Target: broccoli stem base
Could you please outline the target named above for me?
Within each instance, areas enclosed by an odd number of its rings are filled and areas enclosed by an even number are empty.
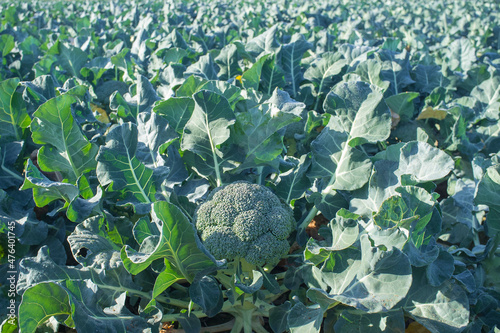
[[[250,333],[254,332],[261,333],[266,333],[268,332],[261,324],[263,316],[267,317],[269,314],[269,309],[271,305],[263,303],[258,306],[246,300],[243,304],[239,304],[231,305],[231,309],[225,311],[235,317],[235,325],[231,331],[231,333],[239,333],[242,331],[245,333]]]

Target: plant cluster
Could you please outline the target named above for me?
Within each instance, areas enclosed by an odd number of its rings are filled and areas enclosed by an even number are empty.
[[[163,325],[190,332],[230,330],[234,332],[400,332],[417,329],[439,332],[490,333],[500,329],[500,4],[493,0],[440,0],[390,1],[381,6],[375,1],[302,1],[298,0],[182,2],[169,0],[59,2],[55,1],[6,2],[0,4],[0,332],[55,332],[73,328],[80,332],[158,332]],[[17,272],[13,291],[9,271]],[[15,317],[8,311],[12,300],[16,305]]]

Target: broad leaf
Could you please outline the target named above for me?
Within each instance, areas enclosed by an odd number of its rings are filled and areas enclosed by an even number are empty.
[[[22,139],[24,128],[29,127],[30,119],[23,105],[21,95],[16,93],[16,90],[19,83],[19,79],[13,78],[0,82],[0,142],[18,141]]]
[[[243,150],[245,154],[245,160],[240,168],[249,168],[269,163],[278,157],[284,149],[283,140],[283,132],[279,130],[292,123],[301,120],[297,116],[291,113],[280,112],[279,110],[271,108],[264,112],[258,109],[252,109],[247,112],[238,114],[236,122],[234,126],[234,140]]]
[[[363,152],[347,144],[349,138],[349,134],[345,133],[339,118],[332,117],[327,126],[322,131],[320,135],[313,141],[311,145],[313,156],[312,167],[308,177],[326,177],[330,180],[329,184],[335,189],[342,190],[352,190],[360,188],[367,182],[370,176],[372,165],[367,155]]]
[[[252,88],[255,90],[258,90],[260,83],[264,64],[267,60],[272,54],[265,54],[258,59],[252,66],[252,67],[245,71],[242,75],[241,81],[243,86],[247,89]]]
[[[310,289],[310,292],[318,292],[331,300],[330,303],[337,301],[364,311],[371,313],[386,311],[394,307],[399,301],[405,297],[411,285],[412,279],[411,267],[408,258],[399,250],[395,248],[385,251],[379,248],[372,247],[367,235],[363,235],[360,240],[361,246],[361,252],[347,249],[335,256],[335,265],[331,267],[332,262],[326,263],[322,270],[323,281],[331,288],[329,294],[322,290]]]
[[[207,90],[202,90],[193,95],[195,106],[192,116],[186,124],[181,144],[181,149],[191,151],[195,153],[205,160],[209,160],[209,163],[215,172],[217,181],[220,182],[221,178],[221,153],[218,146],[226,141],[229,137],[230,131],[229,127],[234,123],[235,117],[227,100],[224,96]]]
[[[52,181],[42,174],[40,170],[29,160],[27,161],[25,172],[25,180],[20,190],[33,189],[33,199],[38,207],[42,207],[50,203],[55,200],[62,199],[68,204],[79,195],[79,189],[74,185],[66,183]]]
[[[245,50],[251,54],[256,57],[260,55],[263,52],[272,52],[276,51],[279,46],[277,35],[277,30],[278,26],[274,25],[266,31],[261,34],[247,42],[245,46]]]
[[[166,100],[161,101],[157,102],[153,108],[154,112],[168,120],[169,124],[177,133],[182,134],[183,129],[186,124],[190,118],[193,112],[195,104],[192,98],[188,97],[173,97]]]
[[[373,333],[385,332],[392,333],[401,333],[405,332],[405,319],[402,311],[383,313],[376,313],[372,314],[368,313],[363,313],[345,310],[340,315],[339,320],[335,323],[334,330],[340,332]]]
[[[198,61],[194,63],[186,69],[185,74],[184,72],[185,77],[192,75],[198,76],[204,79],[209,80],[217,80],[218,78],[216,66],[210,54],[207,54],[200,57]]]
[[[280,174],[276,188],[276,194],[287,203],[294,199],[298,199],[302,197],[307,189],[310,187],[311,183],[306,174],[311,164],[311,160],[308,155],[303,155],[300,160],[292,157],[287,157],[286,161],[293,163],[295,166],[288,171]]]
[[[499,199],[500,189],[500,165],[489,167],[486,171],[486,173],[479,183],[475,199],[475,203],[488,205],[489,211],[486,220],[489,235],[493,237],[495,235],[500,231],[500,203]]]
[[[217,57],[214,59],[216,64],[219,66],[220,70],[218,74],[220,80],[228,80],[242,73],[238,63],[239,59],[237,46],[234,44],[229,44],[222,49]]]
[[[451,281],[447,281],[439,287],[433,287],[428,284],[425,276],[425,272],[421,269],[414,269],[414,280],[411,288],[407,296],[401,303],[403,309],[407,312],[417,321],[433,333],[446,332],[462,332],[469,321],[469,301],[465,292],[462,287]]]
[[[23,147],[23,142],[14,141],[0,146],[0,189],[6,189],[15,186],[19,186],[23,183],[23,178],[19,172],[16,169],[14,165]]]
[[[175,206],[166,202],[156,202],[153,206],[152,213],[153,219],[157,225],[161,232],[158,242],[151,253],[140,253],[127,246],[122,249],[121,256],[127,270],[133,274],[137,274],[147,268],[154,260],[162,258],[169,261],[176,272],[181,274],[186,279],[191,282],[194,278],[196,273],[216,265],[207,256],[207,255],[198,248],[196,238],[196,233],[191,223],[181,211]]]
[[[222,308],[224,300],[220,287],[216,280],[211,276],[205,276],[200,279],[193,281],[189,288],[189,294],[192,301],[202,307],[203,312],[209,317],[215,316]]]
[[[349,145],[354,147],[367,142],[373,143],[384,140],[389,136],[391,124],[390,117],[390,113],[382,99],[382,94],[372,90],[369,84],[360,81],[354,82],[341,83],[335,86],[333,90],[328,94],[324,104],[324,111],[335,115],[339,118],[342,130],[349,135]]]
[[[315,84],[316,88],[316,100],[313,109],[319,111],[318,108],[325,92],[329,91],[334,84],[337,78],[347,64],[346,60],[342,58],[340,53],[327,52],[327,53],[322,54],[321,58],[316,59],[304,73],[304,77]]]
[[[288,329],[293,333],[319,333],[323,319],[324,310],[317,305],[315,305],[308,307],[301,303],[297,303],[289,310],[288,315]]]
[[[347,248],[354,244],[358,238],[359,232],[359,228],[358,223],[359,215],[351,213],[345,209],[341,209],[337,212],[335,220],[331,220],[329,224],[331,233],[328,237],[326,241],[319,242],[311,238],[307,244],[307,250],[314,254],[318,254],[322,251],[330,252],[335,251],[339,251]]]
[[[31,123],[31,128],[33,141],[38,144],[46,144],[38,151],[38,163],[43,171],[58,171],[62,173],[65,178],[71,182],[75,183],[77,178],[88,171],[94,169],[96,165],[95,159],[98,149],[96,145],[89,142],[82,132],[72,115],[71,105],[76,102],[76,98],[67,94],[53,98],[44,103],[33,115],[33,120]]]
[[[20,329],[24,332],[35,332],[36,328],[48,320],[53,316],[55,316],[63,322],[69,319],[72,313],[71,305],[69,301],[69,296],[66,290],[60,286],[54,283],[40,283],[26,290],[23,294],[23,299],[19,307],[19,317]]]
[[[97,158],[98,163],[96,169],[98,179],[102,186],[108,186],[107,191],[122,199],[133,202],[150,203],[154,198],[155,189],[153,183],[153,171],[142,164],[135,156],[137,149],[138,131],[136,125],[130,123],[126,123],[122,125],[113,127],[107,136],[105,145],[100,148]]]
[[[303,77],[301,69],[301,60],[305,52],[313,46],[306,40],[303,35],[297,33],[292,36],[291,41],[287,44],[283,44],[278,55],[282,67],[285,73],[285,78],[288,85],[291,85],[291,96],[295,97],[298,91],[299,85]]]

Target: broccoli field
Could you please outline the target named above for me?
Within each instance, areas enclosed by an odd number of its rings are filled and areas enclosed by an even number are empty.
[[[366,332],[499,333],[500,327],[500,3],[495,0],[429,0],[225,1],[125,0],[103,1],[0,1],[0,333],[22,332],[129,332],[334,333]]]

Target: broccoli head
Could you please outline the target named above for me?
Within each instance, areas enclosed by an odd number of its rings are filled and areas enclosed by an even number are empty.
[[[243,182],[237,182],[219,187],[211,192],[206,202],[199,206],[195,215],[196,227],[203,243],[216,259],[234,260],[236,258],[242,258],[251,264],[261,266],[265,264],[276,265],[289,249],[288,237],[295,227],[292,209],[281,201],[273,192],[264,186]]]

